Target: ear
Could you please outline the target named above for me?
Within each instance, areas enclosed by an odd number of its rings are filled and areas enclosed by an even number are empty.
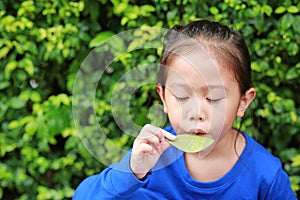
[[[237,117],[243,117],[246,110],[250,104],[254,99],[256,95],[256,90],[253,88],[249,88],[251,89],[248,89],[244,95],[242,95],[239,106],[237,113]]]
[[[156,86],[156,90],[159,95],[161,100],[163,104],[164,112],[167,113],[167,110],[165,98],[165,94],[163,86],[159,83],[157,83]]]

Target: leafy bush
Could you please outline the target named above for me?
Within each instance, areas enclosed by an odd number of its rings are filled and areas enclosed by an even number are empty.
[[[91,153],[98,154],[110,160],[119,158],[120,154],[111,150],[111,145],[107,140],[95,139],[95,145],[99,145],[99,150],[106,149],[103,153],[88,151],[78,134],[74,122],[72,103],[74,104],[73,88],[79,68],[91,51],[113,36],[124,31],[142,27],[153,27],[168,28],[179,23],[184,24],[194,19],[205,18],[219,21],[232,26],[242,32],[249,46],[252,57],[253,80],[258,93],[244,124],[243,128],[282,160],[285,170],[289,173],[294,191],[300,193],[300,152],[299,148],[300,138],[299,132],[300,128],[299,106],[300,64],[299,58],[300,38],[300,3],[294,0],[277,1],[236,0],[212,1],[197,1],[193,0],[179,1],[161,0],[145,1],[129,0],[125,1],[113,0],[105,0],[91,1],[87,0],[71,1],[62,0],[44,1],[16,1],[12,3],[7,0],[2,0],[0,4],[0,66],[2,71],[0,75],[0,122],[0,198],[5,199],[70,199],[76,187],[85,177],[99,172],[106,166],[95,159]],[[87,124],[98,121],[107,137],[119,148],[129,148],[134,138],[122,133],[112,113],[111,99],[116,86],[123,75],[134,67],[158,62],[161,49],[136,49],[139,44],[151,39],[152,34],[141,35],[138,30],[132,30],[132,40],[125,42],[121,36],[118,41],[107,48],[128,48],[127,55],[117,56],[118,51],[112,52],[114,57],[118,57],[103,74],[96,91],[95,108],[98,119],[87,118]],[[154,105],[159,104],[152,84],[139,85],[139,80],[132,78],[132,87],[139,86],[130,97],[130,116],[136,124],[143,125],[158,115]],[[84,101],[89,90],[78,96],[78,100]],[[87,126],[89,134],[94,134],[95,128]],[[124,47],[116,47],[115,44],[124,44]],[[79,89],[85,88],[82,84]]]

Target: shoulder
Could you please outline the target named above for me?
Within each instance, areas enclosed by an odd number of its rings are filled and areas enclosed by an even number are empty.
[[[275,156],[269,151],[254,139],[247,134],[248,133],[243,133],[246,139],[246,148],[243,154],[244,159],[249,159],[249,162],[247,162],[251,167],[251,169],[254,169],[260,171],[264,174],[274,174],[280,169],[282,169],[282,164],[279,158]]]
[[[279,158],[273,155],[265,148],[255,140],[251,137],[245,133],[243,133],[246,139],[247,143],[246,149],[242,155],[242,162],[244,162],[246,170],[245,171],[246,176],[248,176],[252,183],[256,182],[255,183],[260,190],[260,195],[266,197],[284,197],[284,195],[291,195],[293,198],[293,193],[290,186],[289,178],[287,174],[282,167],[282,164]]]

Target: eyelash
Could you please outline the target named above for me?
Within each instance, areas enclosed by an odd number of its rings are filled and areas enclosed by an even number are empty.
[[[174,96],[178,102],[183,102],[189,99],[189,97],[178,97],[174,95]],[[222,99],[223,98],[214,99],[206,98],[206,100],[210,103],[216,103]]]
[[[189,97],[184,97],[180,98],[182,97],[176,97],[175,95],[175,97],[178,102],[182,102],[186,101]]]
[[[211,103],[215,103],[221,100],[222,99],[212,99],[206,98],[207,101]]]

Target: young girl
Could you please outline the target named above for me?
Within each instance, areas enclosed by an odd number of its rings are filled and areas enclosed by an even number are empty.
[[[134,142],[132,150],[119,162],[114,164],[99,174],[89,177],[80,184],[75,193],[74,199],[188,199],[285,199],[292,200],[296,198],[290,186],[289,178],[282,168],[279,159],[273,156],[247,134],[232,128],[234,122],[237,117],[243,117],[246,110],[255,97],[256,91],[251,85],[251,73],[249,53],[241,34],[219,23],[202,20],[193,22],[185,26],[176,26],[167,34],[156,88],[169,119],[171,126],[162,129],[151,125],[145,125]],[[195,134],[199,137],[209,137],[214,139],[214,143],[209,147],[197,153],[185,153],[170,145],[167,140],[175,140],[178,134]]]

